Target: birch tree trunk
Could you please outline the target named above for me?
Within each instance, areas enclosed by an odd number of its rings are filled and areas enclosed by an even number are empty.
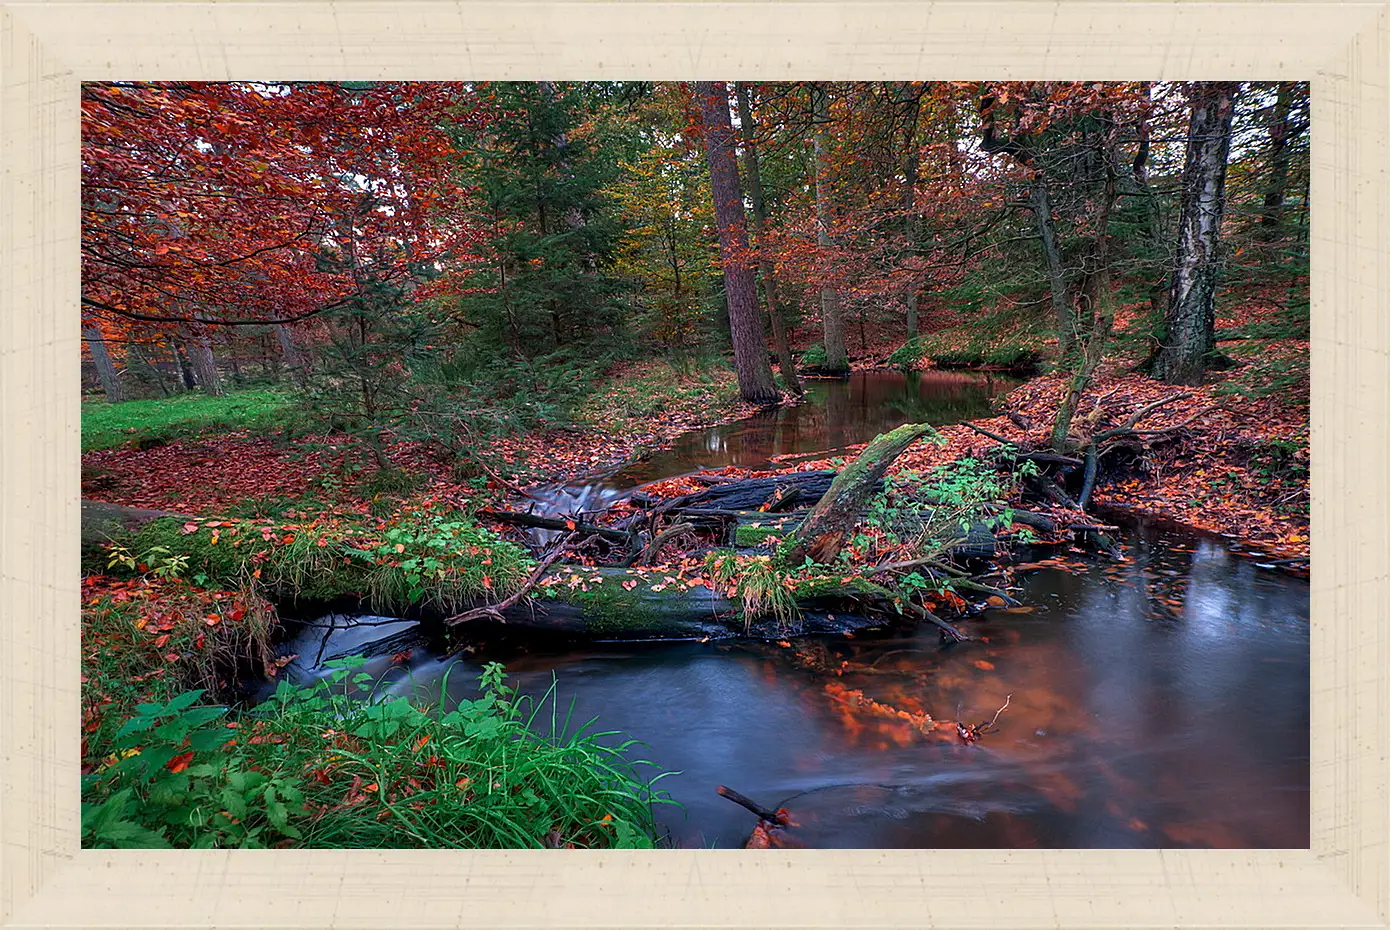
[[[767,223],[767,211],[756,144],[756,130],[746,84],[737,81],[735,89],[741,124],[744,171],[752,204],[751,223],[755,241],[761,246]],[[760,271],[779,368],[784,384],[797,395],[803,395],[803,390],[791,351],[781,305],[778,300],[773,264],[766,254],[759,254]]]
[[[107,399],[111,403],[121,403],[127,399],[123,385],[120,381],[118,372],[105,345],[104,337],[96,327],[83,327],[83,334]]]
[[[726,298],[728,306],[735,367],[741,395],[748,402],[762,404],[778,403],[780,395],[774,383],[760,320],[753,272],[749,265],[749,248],[738,169],[735,159],[735,137],[730,118],[728,89],[724,82],[696,82],[695,92],[701,112],[716,222],[720,243]]]
[[[1224,189],[1234,106],[1238,85],[1234,82],[1198,82],[1190,89],[1191,111],[1177,247],[1163,340],[1154,357],[1153,374],[1162,381],[1180,386],[1202,383],[1209,354],[1215,350],[1214,321],[1214,298],[1221,265],[1220,227],[1224,208]]]
[[[832,241],[830,234],[831,214],[827,157],[828,141],[826,126],[829,120],[829,100],[825,86],[816,82],[811,89],[815,125],[813,132],[817,234],[818,246],[825,250],[830,248]],[[834,287],[826,286],[820,292],[824,348],[826,352],[825,372],[844,373],[850,371],[844,341],[842,311],[838,294]]]

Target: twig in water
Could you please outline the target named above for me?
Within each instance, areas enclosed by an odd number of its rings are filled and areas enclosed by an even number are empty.
[[[965,743],[973,743],[979,740],[982,736],[994,731],[999,715],[1009,706],[1013,694],[1009,694],[1003,705],[998,709],[992,719],[970,726],[958,721],[957,726],[959,736]]]

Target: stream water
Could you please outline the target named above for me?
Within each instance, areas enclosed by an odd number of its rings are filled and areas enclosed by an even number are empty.
[[[642,756],[678,773],[660,783],[682,806],[658,809],[660,823],[676,846],[739,846],[755,823],[752,815],[714,793],[724,783],[769,807],[787,806],[797,824],[788,839],[812,847],[1307,847],[1309,840],[1309,583],[1272,571],[1220,540],[1138,522],[1123,533],[1127,560],[1113,564],[1080,560],[1019,568],[1015,577],[1029,612],[989,611],[968,626],[983,641],[942,648],[935,629],[774,643],[607,643],[575,649],[517,643],[470,655],[445,679],[450,663],[418,651],[401,667],[379,658],[365,670],[399,678],[394,688],[437,699],[443,687],[456,697],[472,697],[477,670],[486,659],[500,659],[523,691],[539,695],[556,679],[562,708],[644,742]],[[980,415],[999,383],[968,375],[914,379],[874,372],[847,383],[819,383],[817,402],[683,437],[674,449],[572,496],[613,496],[641,482],[719,464],[758,464],[772,456],[818,451],[861,441],[914,418],[943,423]],[[990,719],[1009,698],[994,731],[967,745],[948,730],[925,733],[895,710],[970,724]],[[319,636],[309,629],[289,674],[311,678]],[[381,637],[391,626],[335,633],[331,653]]]

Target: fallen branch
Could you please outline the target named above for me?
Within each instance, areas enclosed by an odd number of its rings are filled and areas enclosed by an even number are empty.
[[[952,624],[940,618],[924,607],[908,600],[907,605],[912,613],[920,619],[935,626],[955,642],[964,642],[974,639]]]
[[[1003,445],[1014,445],[1011,441],[999,434],[983,428],[969,421],[963,421],[962,425]]]
[[[764,807],[746,796],[726,786],[719,785],[716,790],[719,795],[745,808],[763,820],[771,823],[786,826],[789,822],[789,817],[785,810],[774,811]]]
[[[949,550],[966,542],[966,538],[956,538],[940,547],[941,551],[932,555],[895,562],[882,563],[868,571],[868,575],[874,575],[887,572],[898,571],[929,565],[946,568],[945,564],[940,562],[941,552]]]
[[[961,588],[1001,598],[1006,606],[1013,607],[1023,606],[1019,601],[1013,598],[1003,591],[975,581],[968,578],[955,578],[949,584],[954,588]]]
[[[1098,444],[1107,439],[1133,432],[1138,423],[1154,411],[1167,405],[1192,396],[1190,392],[1181,392],[1144,406],[1137,410],[1123,426],[1102,432],[1093,437],[1093,442]]]
[[[668,528],[656,536],[639,551],[624,563],[625,567],[633,565],[646,565],[651,558],[658,554],[666,543],[677,536],[695,531],[695,526],[690,523],[679,523]]]
[[[555,546],[547,556],[539,563],[520,588],[510,596],[497,604],[479,607],[445,618],[444,623],[449,626],[480,619],[489,618],[504,622],[503,612],[517,604],[535,588],[551,565],[556,561],[576,536],[576,532],[571,532],[568,536]]]
[[[986,721],[970,726],[958,721],[957,728],[959,737],[966,743],[973,743],[979,740],[982,736],[994,731],[999,715],[1009,706],[1012,694],[1006,697],[1006,702],[997,710],[994,716],[990,721]]]
[[[479,515],[485,518],[525,527],[560,531],[569,530],[585,535],[597,535],[607,539],[625,544],[629,542],[630,534],[623,531],[584,522],[539,516],[532,514],[508,511],[500,511],[484,509],[479,511]]]

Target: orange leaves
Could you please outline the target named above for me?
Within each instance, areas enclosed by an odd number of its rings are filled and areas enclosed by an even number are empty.
[[[379,244],[409,243],[416,253],[467,255],[477,231],[468,214],[469,193],[449,170],[453,156],[451,139],[443,130],[443,111],[454,102],[465,103],[451,118],[468,126],[486,121],[486,114],[466,105],[471,93],[459,83],[402,84],[383,81],[349,93],[338,84],[285,84],[284,93],[267,94],[246,83],[211,82],[179,85],[86,85],[83,89],[83,294],[107,315],[133,314],[167,320],[185,313],[180,302],[195,292],[201,304],[244,320],[301,315],[352,292],[351,275],[319,266],[303,243],[332,236],[338,219],[355,214],[354,231],[373,254],[401,256],[384,274],[404,275],[404,250],[374,248]],[[394,178],[402,183],[373,189],[378,211],[355,215],[363,192],[333,179],[345,175],[371,179]],[[120,202],[125,210],[102,209],[105,202]],[[374,101],[367,111],[356,104],[364,98]]]
[[[191,750],[176,755],[167,762],[165,767],[172,773],[176,774],[185,771],[190,765],[195,754]]]

